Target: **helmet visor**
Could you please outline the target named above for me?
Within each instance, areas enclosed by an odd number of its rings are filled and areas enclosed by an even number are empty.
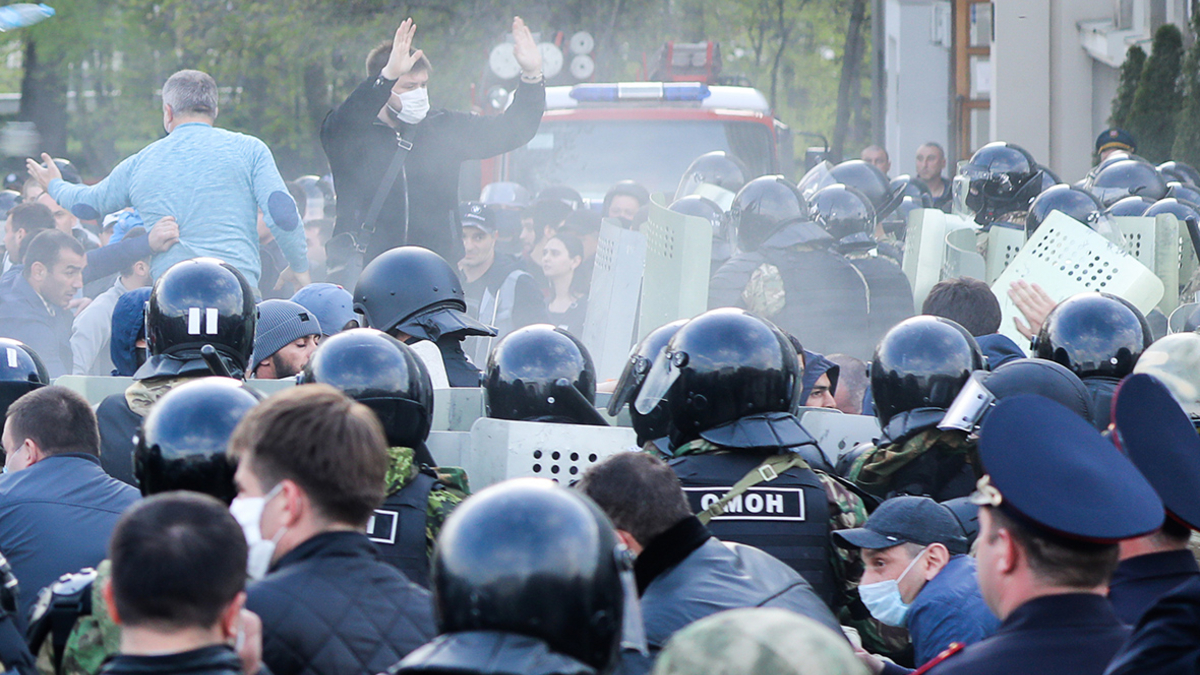
[[[821,189],[830,185],[839,183],[831,174],[832,165],[827,160],[819,163],[807,172],[798,184],[798,188],[805,199],[811,201],[814,195]]]
[[[735,196],[735,193],[716,185],[705,183],[701,183],[696,185],[691,194],[706,198],[714,202],[724,211],[728,211],[732,204]]]
[[[665,348],[655,360],[635,401],[634,407],[637,412],[644,415],[649,414],[663,399],[681,373],[676,363],[681,360],[676,354],[686,357],[682,352],[673,353]]]
[[[970,176],[963,173],[963,167],[965,162],[960,162],[959,173],[955,175],[952,181],[952,186],[953,204],[952,209],[955,214],[968,218],[973,218],[975,214],[974,209],[967,205],[967,199],[970,192],[971,180]]]
[[[1086,223],[1089,227],[1103,236],[1112,243],[1125,250],[1127,243],[1119,227],[1115,218],[1111,215],[1097,212],[1089,217]]]
[[[608,405],[608,412],[610,416],[616,416],[625,405],[631,401],[640,390],[654,362],[640,354],[635,353],[630,356],[626,367],[620,376]]]
[[[955,429],[970,433],[975,431],[981,423],[985,413],[995,404],[995,397],[986,387],[983,383],[983,379],[989,374],[985,371],[975,371],[968,380],[947,410],[946,414],[938,425],[938,429],[945,430]]]
[[[1121,199],[1129,196],[1134,193],[1129,187],[1123,186],[1118,186],[1114,187],[1091,187],[1089,191],[1106,207],[1110,206]]]

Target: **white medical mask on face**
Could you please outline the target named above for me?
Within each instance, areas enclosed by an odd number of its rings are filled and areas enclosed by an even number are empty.
[[[398,95],[402,108],[398,111],[390,105],[390,100],[387,106],[392,115],[400,121],[409,124],[417,124],[425,118],[430,109],[427,87],[418,87]]]
[[[858,589],[860,597],[872,616],[883,624],[894,627],[905,627],[911,605],[904,603],[899,588],[899,581],[904,578],[924,553],[926,549],[922,549],[897,578],[859,586]]]
[[[278,484],[263,497],[236,497],[230,505],[230,512],[241,527],[248,545],[247,574],[253,580],[258,580],[265,576],[269,568],[278,542],[286,531],[287,527],[280,527],[271,540],[263,540],[261,532],[261,519],[267,503],[282,491],[282,484]]]

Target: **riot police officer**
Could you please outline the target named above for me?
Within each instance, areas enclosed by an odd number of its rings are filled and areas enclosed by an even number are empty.
[[[1156,200],[1163,198],[1167,190],[1166,181],[1156,167],[1148,162],[1139,158],[1127,158],[1107,163],[1102,163],[1094,177],[1085,182],[1084,189],[1092,193],[1107,207],[1128,196],[1138,196]]]
[[[482,490],[449,517],[439,539],[432,573],[439,637],[411,653],[389,671],[393,675],[436,672],[471,674],[496,673],[539,675],[601,675],[617,665],[623,643],[635,642],[635,632],[641,632],[630,554],[619,541],[610,520],[586,497],[542,479],[515,479]]]
[[[866,359],[875,343],[869,336],[869,295],[867,283],[852,263],[834,249],[835,240],[814,220],[808,202],[796,187],[780,176],[765,176],[750,181],[736,196],[727,217],[739,252],[722,265],[710,282],[709,308],[730,307],[744,308],[779,325],[784,330],[800,339],[805,346],[819,353],[843,353]]]
[[[865,444],[843,457],[841,467],[846,477],[868,492],[882,498],[905,494],[929,496],[941,502],[970,494],[976,478],[975,446],[963,429],[938,429],[948,409],[973,372],[984,368],[981,349],[968,331],[949,319],[931,316],[916,316],[890,329],[879,344],[870,367],[871,388],[875,413],[883,433],[876,443]]]
[[[674,197],[675,202],[692,195],[706,198],[717,204],[723,211],[729,207],[735,195],[752,177],[745,165],[733,154],[723,151],[713,151],[700,156],[693,161],[683,175]]]
[[[1047,316],[1034,340],[1033,348],[1035,357],[1056,361],[1076,374],[1092,394],[1093,421],[1097,429],[1104,430],[1109,426],[1112,398],[1121,379],[1132,372],[1141,354],[1153,341],[1150,328],[1142,313],[1126,301],[1114,295],[1088,292],[1076,295],[1058,304]]]
[[[1042,178],[1040,168],[1030,153],[1015,144],[998,141],[987,144],[974,153],[967,164],[961,166],[954,186],[956,210],[972,214],[977,224],[987,227],[996,222],[1023,224],[1027,208],[1042,190]]]
[[[881,254],[874,238],[877,224],[874,209],[865,194],[854,188],[839,183],[818,190],[812,200],[817,222],[837,241],[836,249],[847,258],[867,283],[869,295],[868,312],[868,339],[874,344],[893,326],[913,315],[913,296],[910,284],[900,265],[890,258]]]
[[[384,559],[402,571],[414,583],[428,588],[429,562],[438,533],[450,512],[466,498],[467,484],[461,470],[437,468],[425,444],[431,429],[433,412],[433,386],[424,364],[406,345],[380,331],[363,328],[342,332],[325,340],[313,355],[298,380],[299,384],[329,384],[373,410],[382,424],[388,444],[389,463],[387,496],[368,526],[368,536],[378,547]]]
[[[480,371],[465,355],[461,344],[469,336],[493,337],[497,332],[468,315],[464,291],[455,270],[436,253],[420,247],[406,246],[391,249],[378,256],[363,269],[354,290],[354,310],[364,315],[366,326],[382,331],[417,349],[428,364],[430,360],[422,354],[419,342],[426,341],[437,346],[450,387],[477,387],[480,383]]]
[[[677,320],[653,330],[634,347],[613,391],[608,407],[610,417],[616,417],[627,403],[631,404],[637,397],[653,364],[670,340],[687,321]],[[652,410],[644,414],[638,411],[634,405],[629,406],[631,424],[637,435],[637,445],[644,448],[650,442],[658,454],[666,454],[669,449],[670,420],[664,402],[660,401]]]
[[[176,263],[155,281],[146,310],[146,324],[149,358],[134,374],[134,382],[125,392],[108,396],[96,409],[101,437],[101,463],[107,473],[120,480],[135,485],[131,459],[135,432],[155,402],[176,386],[190,379],[218,373],[241,379],[248,366],[253,349],[257,312],[252,288],[238,270],[229,264],[211,258],[199,258]],[[215,349],[215,357],[211,363],[200,352],[207,345]]]
[[[1059,211],[1094,229],[1103,209],[1098,199],[1089,192],[1064,184],[1060,184],[1047,189],[1036,197],[1030,206],[1025,222],[1026,235],[1031,236],[1037,230],[1052,211]]]
[[[501,339],[489,356],[484,382],[485,404],[488,417],[508,420],[608,426],[595,407],[596,373],[590,354],[581,342],[567,331],[547,324],[539,324],[519,329]]]
[[[724,216],[724,212],[718,204],[705,197],[697,195],[688,195],[678,199],[669,206],[669,210],[687,215],[703,218],[711,224],[713,229],[713,237],[710,258],[710,278],[733,254],[733,247],[728,231],[728,224]]]
[[[796,352],[787,337],[774,325],[741,309],[725,308],[704,313],[680,327],[657,358],[633,405],[640,414],[649,414],[662,403],[670,420],[670,449],[662,455],[679,477],[695,511],[719,539],[756,546],[782,560],[805,577],[817,594],[835,609],[849,603],[842,582],[846,577],[845,562],[832,547],[829,531],[859,525],[867,517],[863,501],[853,490],[817,467],[825,463],[813,440],[790,411],[801,387],[801,370]]]
[[[199,377],[171,389],[153,406],[137,434],[132,469],[144,497],[180,489],[204,493],[230,504],[237,492],[233,479],[237,464],[225,453],[228,441],[240,419],[259,401],[260,396],[234,379],[219,377]],[[107,656],[120,650],[119,631],[108,612],[102,593],[111,571],[107,559],[95,568],[64,576],[40,595],[29,631],[30,645],[42,662],[52,664],[57,675],[83,675],[96,672]]]
[[[1194,426],[1200,427],[1200,334],[1195,333],[1194,329],[1165,336],[1154,342],[1143,352],[1132,372],[1150,374],[1165,386],[1192,421]]]
[[[4,417],[9,406],[26,393],[50,384],[48,373],[40,358],[34,350],[20,341],[8,338],[0,338],[0,373],[0,420]]]

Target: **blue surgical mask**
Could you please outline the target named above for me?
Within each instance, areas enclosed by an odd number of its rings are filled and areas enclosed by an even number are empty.
[[[925,552],[924,548],[896,579],[877,582],[872,584],[860,585],[858,589],[860,597],[872,616],[883,624],[894,627],[905,627],[911,605],[904,603],[899,588],[899,583],[908,573]]]

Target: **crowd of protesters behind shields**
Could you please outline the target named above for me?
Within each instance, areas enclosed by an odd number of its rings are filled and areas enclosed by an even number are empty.
[[[917,176],[891,177],[887,150],[871,145],[855,160],[815,165],[801,180],[754,175],[726,149],[700,154],[660,206],[635,180],[615,182],[600,201],[566,187],[492,183],[471,203],[456,199],[460,163],[512,151],[532,139],[546,104],[540,53],[525,22],[515,17],[511,33],[521,81],[506,112],[488,118],[430,107],[427,85],[433,71],[410,19],[366,58],[366,79],[327,116],[320,132],[332,175],[284,181],[262,141],[218,127],[218,84],[200,70],[174,73],[161,89],[164,136],[89,185],[65,159],[29,158],[27,182],[0,200],[6,208],[0,299],[0,402],[5,469],[0,481],[0,664],[25,675],[196,673],[256,675],[723,673],[1042,673],[1096,675],[1195,673],[1200,662],[1200,569],[1189,543],[1200,521],[1200,313],[1190,304],[1177,322],[1107,293],[1061,294],[1021,280],[1003,290],[1020,314],[1004,327],[997,291],[970,277],[942,279],[915,305],[903,262],[909,212],[937,208],[977,226],[1037,232],[1054,210],[1115,241],[1114,215],[1200,217],[1200,173],[1180,162],[1149,165],[1125,130],[1106,130],[1095,142],[1099,162],[1078,185],[1057,184],[1023,147],[999,141],[976,150],[952,182],[942,145],[931,141],[915,149]],[[583,337],[626,308],[591,303],[603,237],[685,215],[712,226],[708,312],[644,330],[619,376],[600,382]],[[588,442],[614,438],[563,485],[543,479],[473,476],[443,459],[444,439],[435,437],[434,390],[481,387],[485,416]],[[875,429],[846,444],[845,428]],[[483,455],[528,450],[486,446]]]

